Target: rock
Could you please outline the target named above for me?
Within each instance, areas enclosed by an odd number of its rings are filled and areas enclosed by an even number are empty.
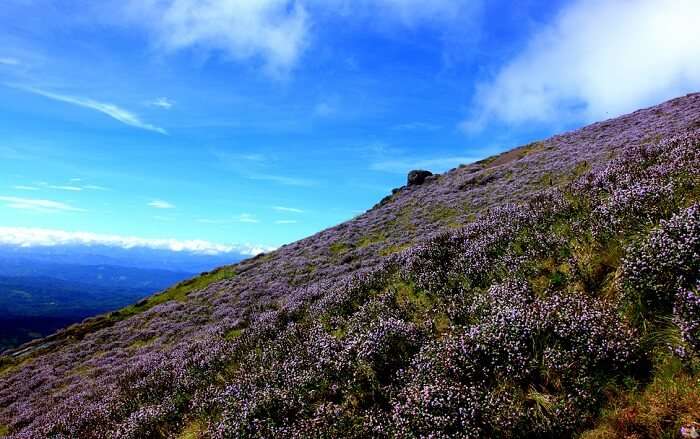
[[[409,172],[407,180],[407,185],[410,186],[420,185],[424,183],[428,177],[433,176],[432,172],[425,170],[413,170]]]

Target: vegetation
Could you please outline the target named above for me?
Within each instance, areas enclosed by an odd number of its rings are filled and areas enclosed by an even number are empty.
[[[685,365],[676,357],[666,355],[659,359],[649,384],[639,383],[631,390],[616,394],[604,410],[596,428],[583,434],[580,439],[622,439],[632,437],[641,437],[676,438],[683,427],[691,426],[700,419],[700,374],[697,367]]]
[[[331,244],[329,248],[331,255],[336,256],[342,255],[346,253],[350,250],[350,246],[347,243],[343,242],[336,242],[332,244]]]
[[[584,172],[571,184],[551,186],[515,203],[495,204],[459,229],[431,227],[432,204],[419,202],[440,193],[457,197],[463,182],[473,178],[473,168],[463,167],[437,186],[400,191],[388,204],[355,221],[362,233],[342,225],[284,249],[277,256],[238,264],[236,286],[196,281],[148,300],[154,305],[80,341],[16,368],[0,378],[0,418],[17,437],[141,438],[146,437],[264,438],[351,437],[557,438],[562,437],[675,437],[697,418],[700,340],[700,132],[652,143],[626,142],[613,161]],[[560,153],[546,143],[488,163],[492,175],[505,175],[500,167],[511,166],[513,179],[496,178],[483,185],[491,194],[534,183],[549,171],[545,162],[535,175],[520,162],[544,157],[557,164]],[[370,250],[374,245],[353,248],[353,258],[346,263],[334,258],[351,250],[348,243],[377,232],[365,224],[385,213],[384,223],[400,228],[401,242],[389,227],[382,236],[383,249],[411,240],[417,244],[379,260]],[[317,268],[306,283],[291,285],[280,276],[292,267],[304,267],[316,260]],[[125,356],[129,346],[156,333],[171,342],[145,345],[134,358]],[[92,366],[89,376],[72,376],[61,369],[81,362]],[[300,248],[313,255],[325,254],[327,259],[303,257]],[[483,189],[478,184],[468,190],[471,197]],[[109,345],[102,358],[94,352]]]

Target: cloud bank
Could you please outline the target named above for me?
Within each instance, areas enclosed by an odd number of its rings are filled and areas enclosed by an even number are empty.
[[[568,6],[549,24],[534,35],[520,55],[506,64],[491,80],[478,86],[474,115],[461,125],[467,130],[477,130],[494,120],[509,123],[544,122],[571,120],[587,122],[617,115],[682,94],[688,90],[700,89],[700,33],[697,28],[700,21],[700,3],[696,0],[579,0]]]
[[[150,239],[112,235],[105,235],[86,232],[72,232],[49,229],[0,227],[0,245],[5,245],[25,247],[73,245],[90,246],[100,245],[127,249],[134,248],[146,248],[179,252],[187,252],[206,255],[216,255],[230,253],[235,253],[250,256],[273,250],[273,247],[248,244],[234,245],[222,245],[200,240]]]

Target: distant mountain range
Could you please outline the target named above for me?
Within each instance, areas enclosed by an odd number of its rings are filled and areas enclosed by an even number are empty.
[[[238,255],[208,255],[141,248],[124,249],[105,246],[75,246],[23,247],[0,246],[0,352],[35,338],[48,335],[56,330],[94,315],[118,309],[194,275],[220,265],[239,261],[242,257]]]
[[[237,253],[204,254],[185,251],[175,251],[142,247],[125,248],[103,245],[75,245],[33,246],[29,247],[0,245],[0,275],[5,274],[7,270],[20,270],[24,272],[37,269],[34,264],[41,263],[96,266],[101,265],[195,273],[208,270],[214,267],[232,263],[244,259],[245,255]]]

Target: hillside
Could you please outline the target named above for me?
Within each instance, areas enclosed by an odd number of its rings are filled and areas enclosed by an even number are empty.
[[[19,438],[298,437],[572,437],[670,437],[700,419],[698,352],[700,348],[700,94],[695,94],[535,143],[427,179],[423,184],[403,187],[359,217],[270,253],[207,273],[122,310],[89,320],[0,357],[0,433]]]
[[[25,230],[12,228],[0,229],[0,271],[0,353],[32,340],[50,335],[60,329],[81,321],[87,317],[117,310],[203,271],[244,259],[236,252],[213,255],[184,251],[178,252],[166,249],[153,249],[142,247],[123,248],[116,246],[98,245],[80,246],[68,244],[57,244],[44,236],[49,245],[24,241],[24,245],[18,245]]]
[[[61,328],[80,321],[89,316],[118,309],[188,277],[193,275],[163,270],[147,270],[124,267],[98,266],[97,267],[59,264],[52,265],[46,264],[42,267],[46,274],[39,270],[36,276],[0,276],[0,352],[41,336],[46,336]]]

